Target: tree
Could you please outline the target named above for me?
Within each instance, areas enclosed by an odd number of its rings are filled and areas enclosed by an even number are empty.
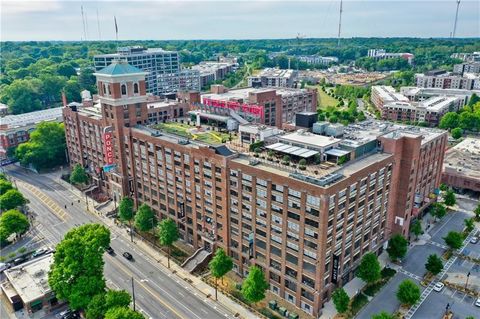
[[[135,215],[135,227],[141,231],[145,232],[153,229],[157,223],[157,219],[154,213],[150,207],[146,204],[142,204]]]
[[[85,314],[87,319],[100,319],[104,318],[107,308],[105,304],[105,294],[106,293],[102,292],[94,296],[88,304]]]
[[[217,279],[221,278],[233,268],[233,262],[232,258],[228,256],[222,248],[218,248],[215,253],[215,255],[210,262],[209,266],[211,274],[215,279],[215,298],[217,301]]]
[[[129,223],[131,236],[133,242],[133,239],[132,221],[134,217],[134,203],[132,199],[128,197],[123,197],[120,202],[119,205],[118,210],[118,214],[121,221]]]
[[[416,303],[420,298],[420,290],[418,286],[413,282],[412,281],[407,279],[407,280],[402,281],[399,286],[396,295],[398,300],[404,305],[410,306]]]
[[[392,260],[396,260],[400,258],[404,257],[407,251],[408,242],[407,241],[403,236],[399,234],[394,234],[391,238],[388,243],[388,246],[387,251],[389,255],[389,256]]]
[[[13,187],[12,183],[6,180],[2,179],[0,179],[0,196],[4,194],[9,190],[13,189]]]
[[[450,189],[445,193],[444,197],[444,201],[445,205],[450,206],[451,206],[455,205],[456,201],[455,195],[453,191]]]
[[[89,303],[86,311],[86,315],[87,319],[101,319],[105,317],[105,313],[110,309],[120,307],[128,307],[131,302],[131,298],[129,294],[124,290],[117,291],[115,290],[108,290],[106,293],[104,292],[95,295]]]
[[[380,279],[381,275],[381,269],[380,264],[376,255],[370,252],[364,255],[361,260],[360,264],[357,270],[357,276],[364,281],[369,284],[375,282]]]
[[[23,214],[17,210],[11,209],[2,214],[0,217],[0,227],[7,233],[7,237],[14,233],[20,235],[24,233],[28,230],[30,225],[27,217]]]
[[[259,302],[265,298],[265,291],[268,289],[269,285],[265,278],[263,271],[259,267],[254,265],[249,268],[249,273],[247,277],[243,282],[241,290],[242,294],[247,301],[254,303]]]
[[[455,112],[447,112],[441,119],[439,125],[440,128],[445,129],[453,129],[458,127],[459,125],[459,115]]]
[[[299,165],[302,166],[306,166],[307,162],[306,159],[302,159],[299,161]]]
[[[478,204],[474,211],[475,215],[475,218],[478,222],[480,219],[480,204]]]
[[[22,194],[16,189],[10,189],[0,196],[0,206],[1,210],[7,210],[14,209],[25,204],[26,200]]]
[[[132,301],[131,297],[127,291],[123,290],[108,290],[105,296],[105,306],[109,309],[117,307],[128,307]]]
[[[174,220],[173,220],[169,218],[162,220],[159,225],[159,234],[158,232],[160,245],[165,246],[168,248],[168,268],[170,268],[170,263],[171,247],[176,240],[178,240],[179,236],[178,229],[176,224]]]
[[[465,219],[464,221],[466,229],[467,232],[471,232],[475,227],[474,222],[474,218],[468,218],[470,219]]]
[[[396,318],[392,315],[384,311],[383,311],[378,314],[373,315],[372,318],[373,319],[394,319]]]
[[[418,239],[418,236],[423,232],[421,224],[421,223],[417,218],[411,225],[410,229],[412,233],[416,236],[416,239]]]
[[[442,271],[443,267],[443,263],[441,259],[435,254],[430,254],[425,265],[426,270],[427,270],[434,275],[436,275]]]
[[[15,156],[23,166],[32,165],[37,169],[50,168],[65,163],[65,151],[66,147],[64,127],[63,123],[51,122],[41,122],[30,135],[30,141],[20,144],[15,151]]]
[[[10,113],[15,114],[20,114],[28,112],[36,111],[42,109],[40,98],[40,85],[39,80],[27,79],[16,79],[10,84],[6,86],[2,87],[2,92],[0,98],[2,102],[9,106]]]
[[[88,175],[87,175],[85,170],[82,166],[82,165],[77,163],[74,167],[72,172],[70,176],[70,182],[73,184],[86,184],[88,181]]]
[[[433,203],[432,206],[432,208],[430,212],[432,216],[434,216],[435,220],[436,218],[440,219],[443,218],[446,214],[446,209],[444,205],[440,203]]]
[[[283,158],[282,162],[286,165],[288,165],[290,162],[290,157],[287,155],[286,154]]]
[[[145,317],[140,313],[132,310],[132,309],[125,307],[116,307],[108,310],[105,314],[105,319],[145,319]]]
[[[332,297],[332,299],[336,309],[338,313],[345,313],[348,309],[350,299],[348,295],[343,288],[338,288],[333,292]]]
[[[103,254],[110,243],[110,232],[105,226],[98,224],[86,224],[71,230],[67,233],[62,241],[56,246],[56,250],[50,270],[48,281],[51,288],[59,299],[66,300],[72,309],[85,309],[93,297],[98,294],[104,292],[106,286],[103,274],[103,269],[104,265]]]
[[[445,183],[441,183],[439,187],[440,190],[444,192],[448,190],[448,187]]]
[[[463,131],[462,129],[457,127],[458,128],[455,128],[451,130],[451,134],[454,139],[458,139],[462,137],[463,135]]]
[[[463,243],[463,237],[461,233],[454,231],[450,231],[445,238],[444,236],[443,238],[444,240],[447,246],[448,246],[452,249],[460,249]]]

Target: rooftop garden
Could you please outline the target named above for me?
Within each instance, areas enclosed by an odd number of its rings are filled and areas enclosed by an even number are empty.
[[[203,143],[214,144],[225,143],[235,136],[228,133],[218,131],[217,127],[208,126],[204,125],[199,129],[193,125],[183,122],[168,122],[155,125],[154,124],[154,128],[167,133],[178,135],[191,140],[205,142]]]

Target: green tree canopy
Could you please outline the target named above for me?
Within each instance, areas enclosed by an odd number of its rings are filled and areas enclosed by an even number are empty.
[[[168,247],[168,266],[170,269],[170,261],[171,247],[176,240],[178,240],[179,236],[178,229],[176,224],[174,220],[168,218],[162,220],[159,225],[158,229],[158,233],[160,245]]]
[[[465,228],[467,232],[471,232],[475,227],[474,222],[474,218],[469,218],[464,220]]]
[[[336,288],[332,295],[332,299],[335,306],[335,309],[340,313],[345,313],[348,309],[350,299],[348,295],[343,288]]]
[[[63,123],[51,122],[41,122],[30,135],[30,141],[20,144],[15,151],[15,157],[19,160],[22,165],[32,165],[37,169],[50,168],[65,163],[65,151],[66,147],[64,127]]]
[[[455,112],[447,112],[441,119],[439,125],[440,128],[445,129],[453,129],[458,127],[459,125],[459,115]]]
[[[108,290],[105,296],[105,306],[109,309],[117,307],[127,307],[131,304],[132,299],[128,292],[124,290]]]
[[[108,290],[107,293],[103,292],[96,295],[90,301],[86,310],[86,315],[87,319],[101,319],[105,317],[105,313],[110,309],[120,307],[129,307],[131,302],[131,298],[129,294],[124,290]]]
[[[389,255],[389,256],[392,260],[396,260],[400,258],[402,258],[406,255],[408,244],[407,240],[401,235],[399,234],[394,234],[390,239],[388,243],[388,246],[387,251]]]
[[[458,139],[462,137],[463,135],[463,131],[462,129],[457,127],[458,128],[455,128],[451,130],[451,134],[454,139]]]
[[[7,210],[14,209],[25,204],[26,203],[26,199],[24,197],[21,192],[20,192],[16,189],[10,189],[0,196],[0,206],[1,210]]]
[[[446,207],[441,203],[436,202],[438,203],[432,203],[432,207],[430,212],[433,217],[434,215],[434,218],[439,218],[439,219],[443,218],[446,214]]]
[[[62,241],[57,245],[53,263],[50,269],[48,282],[51,288],[55,293],[58,299],[62,299],[68,301],[71,309],[86,309],[91,299],[98,294],[104,292],[105,288],[105,279],[103,275],[103,269],[104,265],[103,254],[105,250],[110,244],[110,232],[105,226],[98,224],[86,224],[71,230],[67,233]]]
[[[128,197],[123,197],[120,202],[118,207],[119,211],[119,219],[125,222],[131,222],[134,217],[134,204],[132,199]]]
[[[444,241],[445,241],[446,245],[453,249],[458,249],[462,246],[463,242],[463,237],[461,233],[454,231],[450,231],[447,235],[446,237],[443,237]]]
[[[88,176],[85,170],[82,166],[82,165],[77,163],[74,167],[70,176],[70,182],[73,184],[86,184],[88,181]]]
[[[372,318],[373,319],[394,319],[397,318],[392,315],[384,311],[383,311],[378,314],[373,315]]]
[[[9,190],[13,189],[13,187],[12,183],[6,180],[2,179],[0,179],[0,196],[7,192]]]
[[[374,253],[370,252],[362,257],[360,264],[357,270],[357,276],[361,279],[367,283],[372,283],[380,279],[381,275],[381,269],[380,264],[377,257]]]
[[[7,233],[7,237],[14,233],[18,234],[22,234],[26,232],[29,228],[30,224],[28,218],[23,214],[17,210],[11,209],[2,214],[0,217],[0,227]]]
[[[93,297],[88,304],[85,313],[87,319],[100,319],[104,318],[107,308],[105,304],[105,294],[106,293],[102,292]]]
[[[153,229],[157,223],[157,219],[154,213],[150,207],[146,204],[142,204],[136,213],[135,218],[135,226],[138,230],[143,231],[148,231]]]
[[[105,314],[105,319],[145,319],[145,317],[140,313],[132,310],[132,309],[125,307],[116,307],[108,310]]]
[[[407,280],[402,281],[398,288],[396,295],[398,300],[404,305],[410,306],[416,303],[420,298],[420,290],[418,286],[412,281],[407,279]]]
[[[423,232],[422,228],[421,223],[417,218],[411,225],[410,230],[416,237],[418,240],[418,236]]]
[[[265,291],[268,289],[269,285],[265,278],[263,271],[257,266],[251,266],[249,269],[249,273],[247,277],[243,282],[241,290],[242,294],[247,301],[254,303],[259,302],[265,298]]]
[[[434,275],[436,275],[442,271],[443,267],[443,263],[441,259],[435,254],[430,254],[425,265],[426,270],[427,270]]]
[[[475,215],[475,218],[478,222],[480,219],[480,204],[478,204],[474,211]]]
[[[215,255],[209,263],[209,267],[211,274],[215,279],[215,283],[220,278],[221,278],[230,271],[233,267],[233,261],[231,257],[226,254],[223,248],[217,248]],[[215,296],[217,300],[217,284],[215,284]]]
[[[448,190],[447,190],[444,196],[444,201],[445,205],[450,206],[451,206],[455,205],[456,201],[456,198],[454,192],[450,189]]]

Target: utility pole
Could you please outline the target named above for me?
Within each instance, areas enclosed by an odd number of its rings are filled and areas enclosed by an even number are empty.
[[[135,294],[134,283],[134,279],[132,275],[131,279],[132,291],[133,308],[134,311],[136,311],[136,303]]]
[[[102,39],[101,34],[100,24],[99,20],[98,7],[96,11],[97,24],[98,32],[99,40],[101,40]]]
[[[337,47],[338,46],[340,46],[341,28],[342,19],[343,5],[343,0],[340,0],[339,18],[338,35]]]
[[[83,28],[83,36],[84,34],[83,40],[86,41],[87,39],[86,26],[85,22],[85,18],[83,9],[83,5],[81,5],[81,12]]]
[[[456,32],[457,22],[458,18],[458,14],[460,2],[460,0],[457,0],[457,4],[455,18],[453,31],[452,36],[452,38],[455,38]]]
[[[469,277],[471,273],[470,274],[470,270],[467,274],[465,286],[465,289],[467,289]]]

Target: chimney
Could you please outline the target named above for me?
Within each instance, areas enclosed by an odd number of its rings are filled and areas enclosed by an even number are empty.
[[[62,91],[62,102],[64,107],[66,107],[68,103],[67,104],[67,99],[64,91]]]

